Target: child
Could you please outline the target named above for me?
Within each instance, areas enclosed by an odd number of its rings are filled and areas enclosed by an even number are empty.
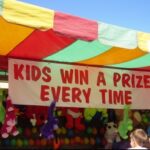
[[[146,142],[147,144],[148,138],[148,137],[146,133],[143,129],[135,129],[132,133],[131,131],[130,138],[130,142],[131,148],[129,149],[148,149],[144,146],[145,144]]]

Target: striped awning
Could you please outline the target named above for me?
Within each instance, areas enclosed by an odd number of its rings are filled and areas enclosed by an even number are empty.
[[[90,20],[76,16],[71,15],[44,8],[26,3],[14,0],[0,0],[0,70],[7,70],[8,66],[8,59],[9,57],[25,59],[40,60],[49,60],[54,61],[78,63],[90,65],[104,65],[116,67],[127,68],[141,68],[150,69],[150,34],[126,28],[105,23],[97,21]]]

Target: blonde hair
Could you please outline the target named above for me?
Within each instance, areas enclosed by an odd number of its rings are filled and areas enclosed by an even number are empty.
[[[144,143],[146,143],[148,139],[148,135],[146,133],[143,129],[135,129],[132,133],[131,131],[130,138],[134,139],[139,146],[142,146],[146,144]]]

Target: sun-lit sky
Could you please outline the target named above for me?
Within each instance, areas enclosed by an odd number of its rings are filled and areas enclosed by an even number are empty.
[[[99,21],[128,28],[145,32],[150,32],[150,0],[19,0],[25,2],[48,8],[53,10],[71,14],[73,15],[92,20]]]

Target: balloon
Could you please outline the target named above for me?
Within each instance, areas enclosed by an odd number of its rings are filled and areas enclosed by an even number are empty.
[[[57,116],[61,116],[62,114],[62,112],[61,111],[57,111]]]
[[[80,137],[78,136],[75,137],[75,142],[78,144],[80,144]]]
[[[29,140],[25,139],[23,141],[23,146],[28,146],[28,141]]]
[[[65,143],[63,138],[61,138],[60,141],[61,145],[65,145],[63,144]]]
[[[143,120],[144,123],[148,123],[148,118],[144,117]]]
[[[93,128],[93,135],[96,135],[97,133],[97,129],[95,128]]]
[[[143,114],[142,117],[144,123],[148,123],[149,121],[149,120],[146,114]]]
[[[89,134],[93,133],[92,132],[92,128],[90,127],[88,127],[87,132]]]
[[[54,138],[53,141],[52,146],[53,144],[53,148],[54,150],[58,150],[60,148],[61,144],[60,139],[58,138]]]
[[[37,133],[37,128],[35,127],[32,128],[32,133],[35,134]]]
[[[36,139],[35,141],[35,145],[38,146],[42,145],[41,144],[41,143],[40,139]]]
[[[84,144],[84,140],[83,137],[80,137],[80,144],[83,145]]]
[[[67,130],[63,127],[61,131],[63,135],[64,133],[64,136],[67,132]]]
[[[101,127],[99,131],[100,134],[103,135],[104,135],[105,131],[105,128],[103,127]]]
[[[27,138],[31,136],[31,132],[29,128],[25,128],[24,133],[24,134]]]
[[[75,143],[75,139],[73,138],[71,138],[70,143],[72,145],[76,144]]]
[[[68,138],[65,138],[64,142],[67,146],[70,142]]]
[[[29,144],[30,146],[34,146],[34,140],[33,139],[29,139]]]
[[[53,142],[52,138],[51,140],[50,138],[48,141],[47,139],[47,144],[48,146],[52,146]]]
[[[101,141],[99,137],[96,137],[96,145],[100,145]]]
[[[103,138],[101,142],[104,147],[107,143],[108,142],[104,139]]]
[[[16,140],[15,139],[11,139],[11,143],[10,141],[11,145],[12,146],[16,146]]]
[[[59,127],[56,131],[57,135],[61,134],[61,129]]]
[[[10,140],[8,139],[6,139],[3,141],[5,146],[9,146],[10,144]]]
[[[41,144],[42,146],[46,146],[47,142],[46,139],[42,138],[44,139],[41,139]]]
[[[92,136],[90,139],[90,143],[91,145],[95,145],[95,143],[96,143],[94,138]]]
[[[84,143],[85,145],[89,144],[89,140],[86,136],[84,139]]]
[[[18,147],[22,147],[23,145],[23,141],[21,139],[17,139],[16,144]]]
[[[68,137],[70,138],[74,136],[74,133],[72,129],[69,129],[68,132]]]

